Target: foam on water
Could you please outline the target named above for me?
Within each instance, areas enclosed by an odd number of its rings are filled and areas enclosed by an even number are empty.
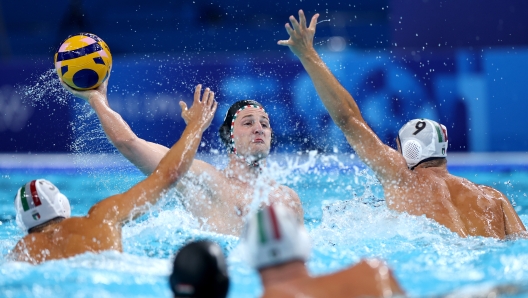
[[[170,272],[172,264],[166,259],[160,259],[145,257],[111,251],[107,251],[100,254],[87,253],[66,259],[49,261],[36,266],[20,262],[8,262],[2,265],[2,279],[0,283],[2,294],[8,297],[102,297],[119,296],[120,288],[124,290],[121,297],[126,297],[130,291],[135,291],[135,295],[168,297],[170,292],[166,283],[166,278]],[[34,282],[19,284],[17,282],[31,279]]]
[[[516,293],[522,292],[522,286],[528,278],[528,240],[507,241],[478,237],[460,238],[446,228],[428,219],[390,211],[385,206],[381,186],[370,171],[357,161],[354,155],[322,155],[312,151],[298,156],[292,155],[282,159],[271,157],[263,173],[263,179],[256,184],[251,210],[256,210],[262,202],[266,202],[270,191],[267,182],[273,180],[297,190],[302,200],[306,223],[313,242],[313,250],[308,265],[314,275],[329,273],[353,265],[362,258],[379,258],[387,262],[406,291],[414,297],[439,295],[444,292],[453,297],[484,296],[494,291],[507,294],[508,284],[515,284]],[[172,193],[136,221],[132,221],[122,228],[124,254],[110,251],[95,255],[88,253],[64,260],[51,261],[35,266],[24,263],[0,261],[0,286],[5,296],[124,297],[136,296],[169,297],[171,292],[166,285],[173,255],[182,245],[191,240],[206,238],[217,241],[228,255],[228,267],[232,282],[231,297],[256,297],[262,291],[258,275],[243,262],[237,237],[214,233],[200,227],[195,218],[178,203],[177,194]],[[75,100],[76,114],[71,125],[76,137],[72,148],[80,164],[85,158],[84,153],[115,150],[105,136],[91,107],[81,100]],[[60,85],[53,69],[41,75],[34,86],[22,88],[25,97],[35,104],[45,104],[50,97],[63,104],[73,99]],[[101,177],[97,170],[83,170],[112,194],[124,191],[143,177],[128,172],[113,171],[111,178]],[[23,235],[11,219],[0,226],[0,252],[4,256]],[[528,216],[520,215],[523,222],[528,224]]]

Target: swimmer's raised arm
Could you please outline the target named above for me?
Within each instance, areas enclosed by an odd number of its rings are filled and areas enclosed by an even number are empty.
[[[119,151],[124,156],[146,175],[149,175],[156,167],[165,154],[168,152],[169,148],[140,138],[135,134],[121,116],[110,107],[107,98],[107,89],[109,78],[95,90],[78,91],[71,88],[61,81],[64,88],[77,97],[87,101],[97,114],[103,129],[108,138]]]
[[[319,56],[313,46],[313,40],[319,15],[315,14],[307,27],[304,11],[299,10],[299,22],[291,15],[289,19],[291,26],[288,22],[285,26],[287,32],[290,36],[288,40],[280,40],[277,44],[287,46],[299,59],[312,80],[318,94],[336,125],[343,131],[349,143],[360,157],[377,175],[379,179],[393,179],[409,172],[405,160],[402,155],[382,142],[364,120],[354,99],[338,81]]]
[[[159,199],[163,192],[180,180],[190,168],[199,145],[200,144],[203,131],[209,126],[214,116],[217,106],[213,93],[209,93],[200,101],[200,93],[195,93],[193,105],[188,111],[187,116],[187,125],[179,141],[167,152],[151,175],[144,180],[138,183],[125,193],[113,196],[102,201],[93,206],[88,213],[88,217],[120,223],[139,215],[145,211],[143,207],[148,204],[155,204]]]

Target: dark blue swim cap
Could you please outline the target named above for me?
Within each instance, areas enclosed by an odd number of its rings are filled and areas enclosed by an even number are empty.
[[[219,245],[213,242],[205,240],[192,242],[184,246],[176,255],[174,262],[173,271],[170,277],[170,286],[173,292],[176,297],[204,297],[223,298],[227,296],[229,285],[229,279],[224,255]]]

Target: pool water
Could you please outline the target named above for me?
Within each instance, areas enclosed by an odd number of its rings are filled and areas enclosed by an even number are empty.
[[[408,295],[412,297],[523,297],[528,295],[528,240],[503,241],[479,237],[460,238],[445,228],[423,217],[417,217],[388,210],[383,200],[383,191],[375,178],[353,155],[317,156],[312,155],[306,158],[293,155],[270,161],[266,173],[297,191],[302,201],[305,214],[305,224],[312,238],[313,252],[307,264],[311,273],[317,275],[328,273],[351,266],[364,257],[375,257],[385,260]],[[167,281],[174,253],[188,240],[206,238],[219,242],[228,257],[228,268],[231,279],[229,297],[258,297],[262,290],[258,275],[241,260],[237,237],[218,234],[200,229],[192,216],[180,206],[175,192],[171,192],[145,215],[123,227],[124,253],[110,251],[98,255],[87,253],[69,259],[46,262],[37,266],[4,260],[5,255],[23,235],[14,222],[13,199],[16,191],[22,184],[31,179],[44,178],[54,182],[64,194],[70,198],[73,216],[84,215],[94,203],[108,196],[124,191],[144,177],[140,172],[126,163],[108,163],[100,167],[76,163],[70,167],[40,168],[17,166],[0,168],[0,297],[172,297]],[[528,167],[512,165],[508,166],[451,166],[451,172],[476,182],[493,186],[509,196],[524,223],[528,225]],[[214,163],[221,168],[222,160]]]

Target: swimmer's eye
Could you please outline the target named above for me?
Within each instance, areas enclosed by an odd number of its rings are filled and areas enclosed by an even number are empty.
[[[261,126],[264,128],[268,128],[269,126],[269,124],[267,123],[261,123]]]

